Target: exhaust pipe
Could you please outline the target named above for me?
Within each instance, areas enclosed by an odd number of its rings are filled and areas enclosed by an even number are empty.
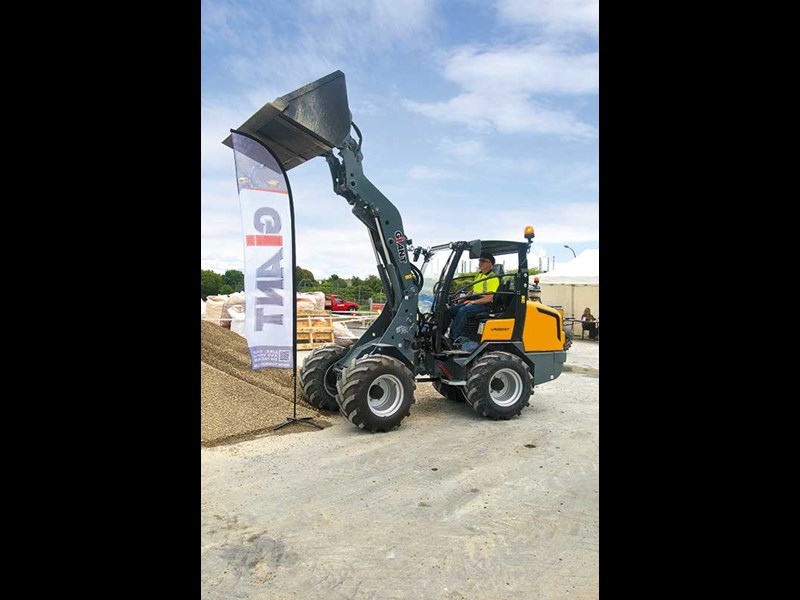
[[[304,86],[265,105],[234,131],[254,138],[269,148],[276,156],[282,167],[286,171],[342,145],[349,134],[352,117],[349,108],[344,72],[337,71]],[[233,149],[232,136],[228,136],[222,143]]]

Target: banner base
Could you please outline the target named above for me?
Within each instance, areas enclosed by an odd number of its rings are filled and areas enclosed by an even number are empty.
[[[323,429],[323,426],[320,425],[313,422],[313,417],[296,418],[294,417],[287,417],[287,421],[274,427],[273,430],[277,430],[290,424],[296,422],[308,425],[319,429]]]

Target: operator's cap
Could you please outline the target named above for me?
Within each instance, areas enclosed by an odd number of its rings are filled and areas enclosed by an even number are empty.
[[[493,255],[487,252],[483,252],[485,253],[481,253],[480,258],[489,260],[492,263],[493,267],[495,263],[495,259]]]

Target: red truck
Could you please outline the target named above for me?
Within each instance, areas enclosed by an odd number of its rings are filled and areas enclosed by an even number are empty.
[[[358,303],[344,300],[341,296],[329,294],[325,294],[325,309],[335,312],[353,311],[357,311],[359,307]]]

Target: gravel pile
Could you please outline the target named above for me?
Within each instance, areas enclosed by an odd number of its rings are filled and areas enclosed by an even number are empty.
[[[211,446],[238,441],[256,436],[317,430],[306,425],[293,423],[274,432],[273,427],[284,422],[293,412],[293,370],[273,369],[252,370],[250,356],[245,338],[211,322],[201,320],[201,446]],[[298,372],[297,391],[297,418],[312,417],[317,424],[328,427],[332,423],[323,419],[321,414],[304,400],[300,389]]]

